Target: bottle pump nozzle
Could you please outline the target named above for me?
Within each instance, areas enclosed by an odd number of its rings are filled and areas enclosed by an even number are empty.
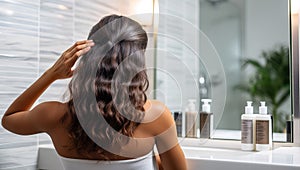
[[[194,99],[189,99],[188,102],[188,106],[187,111],[194,112],[196,112],[196,104],[195,106],[196,100]]]
[[[265,101],[261,101],[260,104],[261,102],[261,106],[259,108],[259,114],[267,114],[267,106],[265,106]]]
[[[203,112],[210,113],[211,111],[209,102],[213,102],[212,101],[211,99],[202,99],[201,101],[203,102],[202,109]]]
[[[253,110],[252,101],[247,101],[247,106],[245,108],[245,114],[253,114]]]

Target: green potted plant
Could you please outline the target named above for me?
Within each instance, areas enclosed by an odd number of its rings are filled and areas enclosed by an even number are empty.
[[[268,104],[269,110],[269,114],[273,115],[273,132],[283,132],[285,125],[285,119],[286,115],[291,113],[283,113],[278,110],[289,97],[290,95],[290,87],[289,64],[289,47],[281,45],[277,48],[275,48],[269,51],[263,51],[259,59],[247,59],[243,61],[242,67],[244,70],[247,66],[251,66],[254,70],[254,74],[245,83],[236,86],[236,88],[245,92],[251,96],[252,100],[257,102],[263,100],[265,100]]]

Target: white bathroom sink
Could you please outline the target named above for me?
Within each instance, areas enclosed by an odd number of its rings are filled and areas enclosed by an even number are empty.
[[[258,152],[242,151],[236,148],[234,149],[226,149],[205,147],[181,146],[184,152],[186,157],[189,170],[253,170],[300,170],[300,147],[282,147],[269,151]],[[39,169],[58,170],[62,169],[61,165],[53,145],[39,145],[39,154],[38,165]]]

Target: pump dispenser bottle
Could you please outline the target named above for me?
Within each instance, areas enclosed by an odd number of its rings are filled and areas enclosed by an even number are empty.
[[[241,149],[247,151],[251,151],[255,150],[255,115],[253,114],[253,110],[252,101],[247,101],[247,105],[245,108],[245,115],[244,113],[241,117]]]
[[[259,108],[259,113],[256,117],[256,149],[257,151],[268,150],[272,149],[272,125],[271,116],[269,115],[268,114],[267,108],[264,101],[261,102],[261,106]]]
[[[210,138],[212,137],[213,127],[213,113],[211,113],[211,107],[209,103],[213,101],[210,99],[202,99],[201,101],[203,102],[202,107],[202,111],[200,113],[200,138]]]
[[[188,102],[189,102],[187,108],[186,107],[185,117],[186,119],[185,124],[186,136],[189,137],[196,138],[197,136],[196,122],[197,114],[196,106],[195,104],[196,100],[192,99],[189,99]]]

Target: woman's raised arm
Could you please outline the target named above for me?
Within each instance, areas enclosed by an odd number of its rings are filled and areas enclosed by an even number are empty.
[[[77,42],[62,54],[60,58],[56,61],[54,65],[50,68],[16,99],[14,101],[9,107],[2,118],[2,126],[8,130],[14,133],[21,134],[32,134],[40,132],[45,130],[45,125],[47,120],[47,116],[45,112],[51,108],[51,103],[46,103],[38,105],[33,109],[31,111],[30,109],[35,102],[40,96],[49,86],[53,82],[58,79],[63,79],[71,77],[73,73],[71,69],[78,58],[80,56],[84,54],[89,51],[94,44],[91,40],[84,40]]]

